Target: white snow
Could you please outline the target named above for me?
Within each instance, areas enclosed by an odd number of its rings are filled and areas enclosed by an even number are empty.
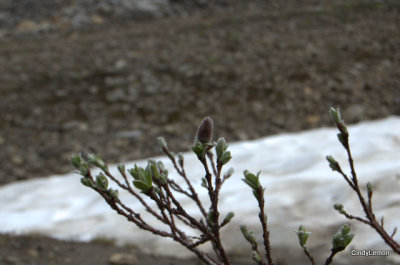
[[[301,223],[312,232],[308,244],[311,249],[316,251],[318,257],[326,257],[330,248],[331,236],[343,223],[350,223],[356,235],[351,245],[353,249],[389,249],[378,235],[364,224],[347,220],[332,208],[333,203],[342,203],[347,211],[355,215],[364,216],[355,195],[342,177],[330,169],[325,159],[325,155],[333,155],[341,164],[344,171],[349,172],[345,151],[336,138],[337,131],[333,128],[323,128],[310,131],[272,136],[252,141],[234,143],[228,148],[232,152],[233,158],[226,168],[233,167],[236,173],[222,187],[220,208],[223,216],[229,211],[234,211],[236,215],[231,224],[222,230],[227,248],[242,253],[249,253],[249,247],[240,234],[239,225],[244,224],[259,232],[257,205],[249,188],[241,180],[245,169],[255,173],[261,169],[261,181],[266,189],[266,207],[273,248],[290,250],[290,254],[304,258],[294,232]],[[139,229],[113,212],[98,194],[80,184],[80,176],[74,173],[64,175],[55,176],[13,183],[0,187],[0,232],[27,233],[41,233],[62,239],[88,240],[101,236],[117,239],[117,244],[134,243],[151,252],[184,256],[189,253],[167,239],[161,239]],[[349,127],[351,147],[360,184],[364,188],[367,181],[371,182],[374,188],[373,206],[377,217],[385,216],[385,227],[390,232],[400,224],[400,117],[389,117],[382,120],[361,123]],[[200,187],[200,180],[205,171],[192,153],[185,153],[185,167],[195,185],[200,192],[200,197],[207,202],[207,194],[204,188]],[[137,200],[120,190],[121,199],[148,218]],[[172,178],[176,179],[178,183],[183,183],[165,157],[158,157],[167,167]],[[192,213],[197,214],[194,204],[187,199],[179,196]],[[335,260],[345,264],[352,256],[346,251]],[[147,160],[126,163],[127,169],[136,164],[144,166]],[[385,262],[396,262],[396,254],[392,254]],[[150,218],[152,224],[159,225],[156,221]],[[115,164],[110,171],[117,172]],[[399,241],[400,235],[394,238]]]

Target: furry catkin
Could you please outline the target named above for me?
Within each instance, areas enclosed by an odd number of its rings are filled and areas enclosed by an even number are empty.
[[[195,141],[200,141],[198,142],[206,143],[211,142],[212,138],[213,128],[213,120],[209,117],[207,117],[203,119],[199,126],[196,137]]]

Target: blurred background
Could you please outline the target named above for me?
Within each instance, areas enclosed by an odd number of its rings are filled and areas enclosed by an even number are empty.
[[[348,124],[400,114],[400,2],[395,0],[317,0],[109,0],[0,0],[0,185],[25,179],[71,172],[68,160],[72,153],[98,152],[109,163],[128,161],[160,154],[155,137],[164,135],[172,150],[186,151],[194,138],[197,126],[204,116],[211,116],[215,122],[215,136],[223,136],[230,142],[252,139],[277,133],[297,131],[331,125],[328,110],[331,106],[339,107]],[[0,264],[109,264],[111,254],[123,251],[106,240],[86,244],[58,241],[34,235],[22,237],[0,235]],[[155,262],[161,258],[138,254],[144,264]],[[178,264],[183,261],[164,258],[165,264]]]

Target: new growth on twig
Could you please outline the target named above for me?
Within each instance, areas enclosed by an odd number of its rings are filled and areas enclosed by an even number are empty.
[[[200,198],[185,169],[184,158],[182,154],[175,154],[170,151],[164,138],[158,137],[161,150],[169,159],[179,177],[183,179],[184,186],[179,185],[169,174],[162,162],[149,159],[145,168],[136,165],[132,168],[126,169],[124,165],[118,165],[118,170],[122,178],[115,177],[109,170],[108,166],[98,155],[90,154],[86,160],[80,155],[73,154],[70,160],[71,165],[80,172],[82,184],[99,193],[112,209],[140,228],[158,236],[170,238],[185,247],[196,255],[206,265],[230,265],[231,261],[224,247],[221,237],[221,231],[234,217],[234,212],[229,212],[224,218],[220,218],[219,199],[220,191],[223,185],[233,174],[233,169],[228,169],[223,175],[223,167],[230,161],[232,157],[225,139],[221,137],[216,142],[212,142],[213,122],[211,118],[207,117],[200,123],[194,143],[191,147],[204,169],[204,175],[201,179],[201,186],[207,190],[208,196],[208,210]],[[396,253],[400,254],[399,244],[393,240],[396,229],[390,236],[384,229],[383,220],[378,224],[372,209],[372,197],[373,191],[371,183],[367,183],[367,201],[363,196],[359,188],[348,140],[349,134],[339,112],[332,108],[330,113],[339,131],[338,138],[347,151],[351,172],[351,177],[347,176],[342,170],[338,162],[331,156],[327,156],[330,167],[341,174],[352,189],[356,192],[366,215],[365,218],[350,215],[344,209],[343,205],[335,204],[334,208],[349,219],[355,219],[372,227]],[[245,169],[243,180],[251,189],[258,203],[259,211],[258,215],[262,231],[263,250],[260,249],[253,231],[249,231],[246,226],[241,226],[241,231],[245,239],[251,246],[251,257],[256,264],[263,265],[274,265],[265,209],[264,187],[260,184],[260,172],[254,174]],[[139,201],[147,212],[162,223],[164,227],[155,227],[149,224],[136,209],[131,208],[119,199],[118,190],[109,187],[109,181],[114,182],[121,189],[126,191]],[[350,227],[346,224],[339,229],[332,239],[332,247],[331,252],[325,262],[326,265],[331,264],[334,256],[348,246],[353,238]],[[312,265],[316,262],[306,247],[306,243],[310,234],[301,225],[296,232],[298,236],[299,243]],[[177,194],[183,195],[194,202],[198,211],[196,217],[188,213],[177,198]],[[207,253],[199,247],[207,243],[211,244],[213,253]],[[98,167],[102,171],[94,177],[89,166]],[[184,227],[190,227],[199,233],[189,234]],[[154,205],[148,204],[146,197],[152,201]]]
[[[339,142],[342,144],[346,151],[350,168],[350,177],[343,171],[339,163],[331,156],[327,156],[326,158],[329,163],[330,168],[340,174],[354,191],[356,193],[366,217],[363,217],[354,216],[346,212],[343,205],[339,204],[334,204],[334,209],[347,218],[351,220],[355,220],[368,225],[378,233],[388,246],[390,246],[395,253],[400,254],[400,244],[393,239],[397,229],[396,227],[390,235],[385,229],[384,226],[383,216],[380,223],[378,222],[373,211],[372,203],[373,189],[372,184],[368,182],[366,185],[367,191],[367,201],[365,198],[360,189],[352,155],[349,143],[349,134],[346,126],[341,116],[340,111],[333,108],[330,109],[330,114],[339,132],[337,135]]]

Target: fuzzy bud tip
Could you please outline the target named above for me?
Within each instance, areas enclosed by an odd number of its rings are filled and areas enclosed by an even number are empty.
[[[202,143],[207,143],[211,142],[212,138],[213,130],[213,120],[209,117],[207,117],[203,119],[198,129],[196,137],[196,141],[198,141]]]

